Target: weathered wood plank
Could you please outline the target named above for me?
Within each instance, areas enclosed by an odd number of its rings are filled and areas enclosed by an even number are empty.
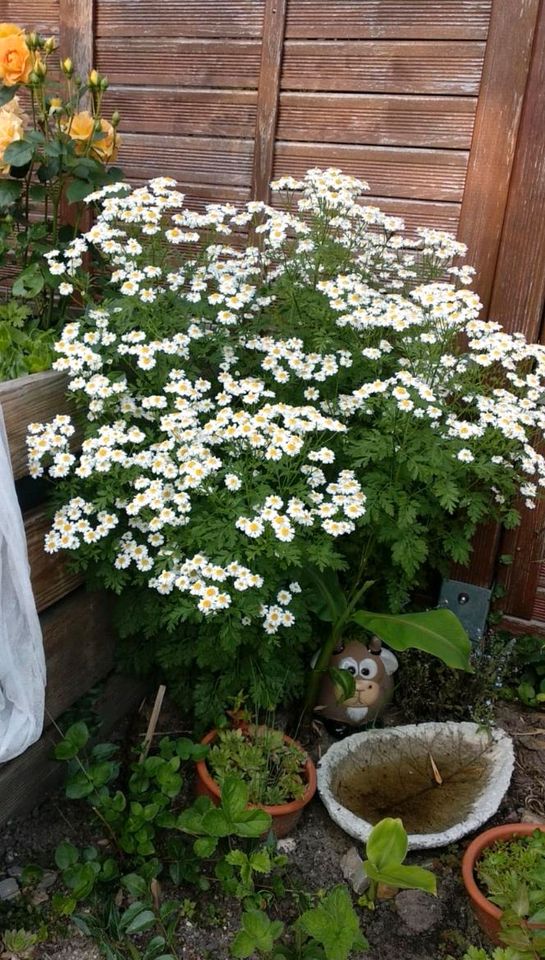
[[[106,110],[118,109],[122,117],[122,132],[188,135],[210,135],[222,137],[234,137],[253,138],[255,129],[257,94],[254,90],[188,89],[111,86],[105,99]]]
[[[286,41],[282,68],[281,85],[283,90],[355,92],[373,93],[474,95],[478,93],[485,47],[482,42],[414,41],[327,41]]]
[[[493,6],[474,130],[473,145],[470,155],[459,227],[459,238],[468,245],[468,260],[477,268],[476,286],[487,311],[489,306],[500,243],[522,107],[532,50],[539,0],[517,0],[515,17],[512,4],[494,3]]]
[[[59,54],[61,58],[70,57],[75,65],[76,71],[81,77],[86,78],[93,66],[94,54],[94,36],[93,29],[94,7],[95,0],[59,0],[59,15],[60,37]]]
[[[375,38],[418,39],[422,38],[439,39],[486,39],[491,5],[491,0],[290,0],[288,8],[287,36],[291,38],[345,38],[356,39]]]
[[[230,39],[218,40],[188,39],[184,37],[172,37],[150,38],[139,36],[128,41],[122,38],[98,38],[96,45],[96,61],[98,69],[107,75],[110,83],[123,84],[170,85],[177,87],[205,87],[257,89],[262,45],[257,41],[234,40]]]
[[[535,37],[534,48],[518,136],[499,253],[495,274],[490,310],[491,316],[511,330],[523,332],[527,338],[534,341],[540,339],[545,299],[545,8],[542,3]]]
[[[2,6],[1,19],[11,23],[16,23],[29,31],[33,30],[46,36],[58,32],[59,16],[59,0],[25,0],[23,5],[20,0],[7,0],[7,10]]]
[[[8,439],[15,480],[28,474],[26,437],[28,424],[32,422],[46,422],[58,414],[73,414],[74,410],[66,394],[66,377],[62,374],[51,371],[39,373],[0,383],[0,404],[2,408]]]
[[[0,826],[14,816],[21,817],[28,813],[52,791],[62,783],[66,775],[66,765],[53,759],[52,753],[55,745],[61,737],[54,727],[49,726],[40,739],[22,755],[8,763],[0,765]],[[143,684],[135,679],[112,673],[94,708],[101,722],[100,738],[104,739],[126,715],[137,709],[145,691]]]
[[[504,616],[497,625],[497,629],[505,630],[516,636],[525,635],[533,635],[545,637],[545,623],[538,618],[529,620],[517,618],[509,616]]]
[[[113,662],[114,633],[110,620],[110,613],[106,595],[102,593],[88,593],[82,588],[47,610],[40,617],[43,635],[47,674],[46,703],[46,718],[55,719],[112,669]]]
[[[281,93],[278,126],[278,138],[284,140],[305,140],[375,145],[397,145],[470,149],[476,105],[476,98],[402,95],[373,95]]]
[[[431,227],[455,234],[459,218],[460,204],[454,203],[411,200],[372,196],[366,196],[363,202],[370,205],[378,206],[381,210],[389,215],[402,217],[405,223],[406,232],[413,235],[418,227]]]
[[[123,168],[128,179],[135,177],[144,178],[156,176],[158,172],[158,158],[161,157],[160,168],[161,174],[183,179],[190,183],[218,185],[220,195],[224,186],[249,186],[251,182],[253,146],[251,141],[222,138],[188,137],[173,137],[138,134],[125,134],[123,145]]]
[[[66,556],[61,552],[54,554],[47,554],[44,549],[44,538],[51,525],[51,519],[47,511],[40,507],[25,513],[24,521],[27,544],[28,556],[31,572],[31,580],[36,604],[38,611],[42,611],[70,593],[83,582],[83,577],[79,574],[69,570],[66,560]]]
[[[175,32],[186,37],[213,38],[261,37],[262,29],[264,0],[176,0],[171,0],[167,3],[155,0],[99,0],[96,25],[97,37],[123,37],[132,39],[136,36],[162,37],[171,35]]]
[[[531,341],[543,339],[543,311],[545,300],[545,8],[542,3],[539,14],[518,136],[490,304],[490,315],[509,329],[520,331]],[[506,614],[523,619],[545,619],[545,598],[538,599],[537,594],[544,555],[543,530],[545,519],[545,505],[542,500],[534,511],[523,511],[519,528],[506,534],[507,542],[502,551],[513,554],[514,562],[506,571],[507,596],[502,606]]]
[[[310,166],[338,166],[345,172],[365,180],[369,183],[372,193],[378,196],[431,200],[461,201],[468,155],[462,151],[430,150],[406,148],[336,145],[313,143],[299,143],[278,141],[275,153],[274,178],[291,174],[301,177]]]
[[[408,234],[414,234],[417,227],[421,226],[444,230],[455,234],[457,227],[460,208],[460,204],[456,203],[408,200],[384,197],[366,194],[362,200],[362,204],[379,207],[383,211],[389,215],[402,217],[405,223],[405,229]],[[282,207],[283,203],[280,194],[272,194],[272,207]]]
[[[262,47],[254,147],[252,186],[252,198],[267,202],[269,197],[269,185],[272,173],[277,120],[281,70],[284,42],[287,0],[265,0],[265,8],[263,26]]]

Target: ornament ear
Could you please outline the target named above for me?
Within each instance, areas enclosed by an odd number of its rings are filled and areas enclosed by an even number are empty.
[[[396,657],[392,651],[388,649],[383,647],[380,653],[380,656],[384,665],[387,674],[390,675],[394,673],[398,668],[398,662]]]

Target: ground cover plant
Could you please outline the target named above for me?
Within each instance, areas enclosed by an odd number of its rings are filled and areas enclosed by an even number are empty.
[[[58,332],[64,321],[64,313],[71,285],[63,270],[51,271],[45,268],[44,254],[54,249],[61,249],[79,233],[85,211],[81,198],[101,184],[120,179],[121,171],[113,166],[120,142],[118,133],[119,115],[115,112],[110,121],[103,116],[102,101],[108,82],[93,69],[85,79],[78,76],[70,57],[61,61],[61,82],[52,71],[52,61],[58,45],[54,37],[46,39],[34,32],[27,33],[16,24],[0,22],[0,268],[4,268],[7,287],[6,303],[0,304],[0,378],[5,379],[49,368],[52,360],[53,328]]]
[[[79,407],[85,435],[80,456],[70,450],[75,426],[67,417],[29,427],[30,472],[57,478],[57,512],[45,549],[69,551],[91,579],[122,595],[117,618],[133,662],[145,670],[157,663],[168,672],[171,690],[195,705],[199,720],[209,722],[241,688],[256,708],[273,706],[302,694],[310,655],[322,646],[317,670],[323,669],[330,645],[361,629],[431,651],[455,667],[468,666],[469,642],[448,611],[433,611],[433,628],[423,632],[418,613],[398,619],[429,567],[444,572],[451,561],[466,562],[478,524],[493,517],[510,527],[518,522],[517,496],[531,509],[545,480],[545,462],[538,449],[545,421],[540,399],[545,370],[544,349],[479,318],[479,300],[469,288],[471,268],[451,264],[465,249],[441,231],[422,230],[416,243],[400,237],[401,222],[359,202],[365,185],[336,171],[310,171],[301,182],[287,177],[272,186],[285,206],[283,210],[252,202],[240,210],[228,205],[210,205],[203,215],[187,210],[172,181],[161,177],[134,191],[118,184],[88,197],[103,206],[95,225],[64,250],[47,255],[50,271],[63,272],[87,305],[84,317],[66,326],[56,346],[56,368],[68,372],[69,389]],[[99,253],[111,274],[111,296],[97,308],[78,262],[91,247]]]
[[[121,762],[119,746],[113,743],[92,743],[86,723],[73,723],[54,751],[57,758],[67,764],[66,796],[73,801],[87,804],[99,831],[95,843],[78,846],[65,840],[56,847],[55,860],[60,880],[40,929],[14,928],[4,933],[4,948],[18,960],[33,956],[36,945],[49,936],[61,936],[70,924],[97,944],[106,960],[178,960],[182,955],[179,925],[196,910],[194,901],[177,893],[181,887],[204,895],[214,884],[241,906],[240,927],[231,943],[233,957],[266,956],[322,960],[346,960],[353,951],[367,947],[348,889],[341,885],[306,894],[290,890],[286,875],[287,856],[279,851],[270,832],[271,818],[265,810],[250,806],[248,786],[236,776],[224,777],[221,800],[216,808],[206,796],[191,802],[183,792],[186,761],[196,762],[209,754],[209,748],[185,738],[160,737],[152,750],[146,740],[137,746],[128,764]],[[38,866],[28,866],[20,879],[30,896],[44,873]],[[285,897],[292,899],[293,920],[287,923],[268,916]],[[386,844],[389,830],[382,831]]]

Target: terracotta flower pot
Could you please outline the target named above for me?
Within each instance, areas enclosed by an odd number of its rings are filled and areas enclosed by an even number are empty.
[[[462,859],[462,874],[465,887],[471,900],[474,913],[481,928],[494,944],[501,945],[499,937],[502,913],[501,909],[486,898],[479,888],[475,878],[475,866],[483,851],[496,842],[513,839],[519,836],[529,836],[537,829],[545,831],[545,827],[537,824],[516,823],[498,826],[485,831],[477,836],[467,848]],[[538,929],[545,929],[545,924],[530,925]]]
[[[309,804],[315,793],[317,784],[316,769],[312,760],[307,756],[304,769],[304,776],[307,782],[307,787],[303,796],[299,799],[279,805],[249,804],[250,807],[258,807],[268,813],[272,819],[272,830],[277,838],[281,838],[289,834],[298,821],[305,806]],[[200,795],[206,795],[218,806],[221,795],[221,788],[213,778],[204,759],[196,763],[197,778],[196,785],[196,792]],[[212,730],[202,739],[201,744],[211,744],[218,735],[218,730]],[[285,742],[292,746],[301,747],[295,741],[286,735],[283,735]]]

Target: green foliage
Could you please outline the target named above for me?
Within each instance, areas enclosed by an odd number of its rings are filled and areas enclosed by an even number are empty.
[[[246,958],[254,955],[289,960],[347,960],[352,951],[366,949],[369,945],[361,933],[358,918],[354,910],[347,888],[341,885],[331,889],[316,906],[304,912],[287,932],[280,921],[271,921],[265,912],[258,910],[247,911],[242,915],[241,929],[231,945],[231,954],[237,958]]]
[[[474,644],[471,653],[472,673],[453,671],[437,659],[417,651],[409,651],[399,654],[399,669],[395,675],[395,702],[404,723],[415,723],[428,721],[469,720],[488,726],[494,720],[494,705],[498,698],[504,695],[505,685],[512,677],[512,648],[509,640],[490,632],[480,641]]]
[[[545,931],[533,929],[526,924],[523,918],[514,910],[508,909],[503,911],[501,920],[499,937],[504,945],[489,952],[483,949],[472,946],[466,951],[462,960],[540,960],[545,957]],[[453,960],[450,956],[447,960]]]
[[[249,802],[270,805],[287,803],[303,797],[306,787],[304,769],[306,755],[301,749],[286,742],[281,732],[267,727],[250,727],[220,730],[211,747],[207,762],[214,777],[222,787],[227,777],[235,776],[247,784]]]
[[[249,793],[247,784],[235,777],[226,777],[222,785],[221,800],[219,805],[215,806],[207,796],[199,797],[191,808],[182,812],[176,823],[179,830],[201,838],[194,843],[194,851],[198,857],[209,857],[215,851],[219,838],[231,836],[254,838],[260,837],[271,828],[271,816],[262,809],[248,809]]]
[[[469,637],[455,614],[445,608],[420,613],[398,614],[383,614],[357,610],[352,616],[353,621],[379,637],[395,650],[419,649],[444,661],[449,667],[467,671],[471,670],[469,659],[471,648]]]
[[[366,949],[368,945],[360,930],[359,919],[354,909],[347,887],[340,885],[333,888],[316,907],[305,912],[298,921],[298,927],[310,938],[322,947],[327,960],[346,960],[352,951]]]
[[[17,930],[5,930],[2,934],[2,941],[0,941],[0,946],[3,944],[5,952],[1,955],[8,960],[29,960],[33,955],[35,947],[39,941],[39,935],[22,928]]]
[[[216,875],[221,882],[223,890],[244,902],[245,908],[249,909],[253,906],[258,907],[262,905],[264,901],[269,901],[284,894],[285,886],[280,876],[274,872],[286,866],[288,858],[281,854],[276,854],[268,846],[264,846],[247,853],[240,849],[231,850],[217,866]],[[264,890],[259,887],[264,877],[268,878],[269,890]]]
[[[540,707],[545,701],[545,638],[533,635],[524,635],[512,638],[502,632],[500,635],[511,652],[509,675],[505,677],[504,684],[501,692],[504,699],[517,699],[528,707]]]
[[[254,843],[270,830],[271,818],[264,810],[248,808],[248,785],[232,776],[224,778],[221,801],[217,807],[205,796],[179,812],[182,785],[181,762],[205,759],[209,748],[185,738],[161,737],[152,753],[136,752],[136,759],[122,769],[118,758],[119,748],[113,743],[92,743],[86,723],[73,723],[56,748],[56,758],[68,763],[67,797],[88,803],[104,836],[101,844],[79,848],[66,840],[57,845],[55,860],[65,891],[53,894],[52,907],[57,918],[67,917],[85,934],[92,937],[110,960],[139,956],[139,960],[165,960],[178,957],[174,943],[179,923],[193,911],[190,900],[162,902],[158,879],[166,874],[174,884],[191,883],[205,891],[210,883],[204,871],[213,867],[214,881],[220,884],[225,893],[240,899],[248,909],[257,908],[286,891],[279,873],[288,860],[275,852],[273,840],[257,847]],[[153,934],[142,955],[136,954],[133,938],[143,934]],[[268,889],[259,889],[265,877]],[[233,845],[236,839],[247,847]]]
[[[234,939],[231,948],[232,955],[237,958],[247,958],[259,954],[267,956],[271,955],[276,941],[283,932],[284,926],[281,921],[271,921],[263,911],[257,910],[251,910],[244,913],[242,917],[240,930]]]
[[[36,373],[50,368],[54,356],[53,345],[55,338],[53,331],[40,330],[38,325],[39,321],[30,315],[30,307],[13,299],[5,303],[0,303],[0,380],[14,379],[25,374]]]
[[[362,867],[372,883],[360,901],[364,905],[374,907],[379,884],[404,889],[415,889],[436,895],[436,878],[432,872],[417,866],[408,866],[403,863],[408,849],[407,835],[401,820],[397,818],[384,818],[373,827],[366,844],[366,858]]]
[[[532,923],[545,923],[545,832],[537,829],[531,836],[515,836],[511,839],[497,842],[484,850],[476,865],[476,871],[479,881],[485,889],[488,898],[503,910],[513,910],[518,917],[528,918]]]

